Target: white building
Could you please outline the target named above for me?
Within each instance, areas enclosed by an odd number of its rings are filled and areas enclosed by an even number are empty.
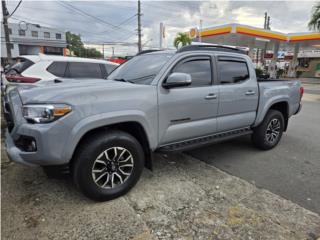
[[[18,23],[9,23],[9,32],[11,48],[12,59],[20,55],[29,55],[41,53],[55,55],[65,55],[66,41],[66,35],[63,31],[34,24],[23,22]],[[1,26],[1,58],[6,58],[7,56],[6,46],[3,26]]]

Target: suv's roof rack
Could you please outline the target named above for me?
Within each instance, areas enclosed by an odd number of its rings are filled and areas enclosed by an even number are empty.
[[[136,56],[149,53],[153,52],[162,51],[158,49],[148,49],[150,50],[146,50],[140,51],[140,52],[136,54]]]
[[[202,44],[200,45],[191,45],[185,46],[176,51],[178,52],[176,53],[191,51],[214,51],[231,52],[245,54],[247,53],[243,50],[236,47],[227,46],[221,45],[208,45]]]

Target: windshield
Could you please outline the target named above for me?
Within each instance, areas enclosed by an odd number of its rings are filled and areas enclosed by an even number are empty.
[[[148,54],[136,56],[125,63],[121,65],[116,69],[109,75],[108,79],[112,80],[116,80],[125,81],[138,84],[145,84],[147,85],[151,83],[154,78],[158,73],[164,65],[175,53],[162,53],[160,54]]]

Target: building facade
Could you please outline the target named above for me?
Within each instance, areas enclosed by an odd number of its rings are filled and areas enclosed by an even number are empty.
[[[16,58],[20,55],[32,55],[41,53],[53,55],[65,55],[67,43],[66,42],[66,35],[63,31],[51,28],[41,26],[37,24],[33,24],[24,22],[18,23],[9,23],[9,30],[10,42],[12,58]],[[6,45],[3,26],[1,26],[1,58],[6,58],[7,54]]]

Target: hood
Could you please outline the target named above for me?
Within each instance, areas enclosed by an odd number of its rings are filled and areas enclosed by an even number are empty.
[[[69,99],[76,97],[78,98],[85,95],[94,95],[103,92],[120,90],[121,89],[127,89],[136,88],[142,85],[133,84],[131,83],[100,79],[95,79],[85,80],[87,79],[72,80],[68,79],[68,81],[64,82],[63,81],[58,83],[53,82],[42,85],[32,86],[21,86],[17,88],[23,104],[30,103],[60,102],[64,102]]]

